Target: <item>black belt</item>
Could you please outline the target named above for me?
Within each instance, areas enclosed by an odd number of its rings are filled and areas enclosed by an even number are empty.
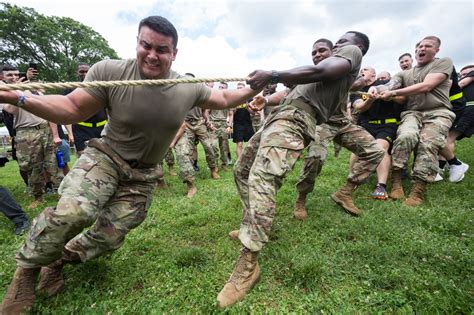
[[[142,163],[135,159],[131,160],[123,160],[126,162],[130,165],[130,167],[137,169],[144,169],[153,168],[157,165]]]
[[[385,124],[400,124],[400,121],[398,119],[394,118],[388,118],[384,119],[376,120],[371,120],[366,123],[372,124],[376,124],[380,125]]]

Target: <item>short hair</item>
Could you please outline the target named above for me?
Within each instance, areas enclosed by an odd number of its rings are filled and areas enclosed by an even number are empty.
[[[406,56],[407,56],[412,59],[412,55],[409,53],[404,53],[398,57],[398,61],[400,61],[400,59],[401,59]]]
[[[189,72],[185,73],[185,76],[190,76],[194,78],[195,78],[195,75],[192,73]]]
[[[468,65],[463,67],[463,69],[462,67],[460,71],[462,72],[463,70],[471,68],[474,68],[474,63],[473,65]]]
[[[18,70],[18,68],[10,64],[4,64],[2,68],[2,71],[13,71]]]
[[[323,38],[316,40],[313,45],[317,43],[321,43],[320,42],[324,43],[331,49],[333,49],[333,44],[330,40]]]
[[[165,18],[161,16],[149,16],[149,17],[142,19],[139,24],[138,31],[140,31],[143,26],[147,26],[154,31],[168,37],[172,37],[173,41],[174,50],[177,48],[178,38],[177,30],[176,29],[171,22],[170,22]]]
[[[346,33],[350,33],[354,34],[357,40],[363,47],[362,52],[364,56],[366,54],[368,50],[370,45],[370,41],[367,35],[363,33],[356,31],[350,31]]]
[[[83,62],[78,62],[76,66],[76,70],[77,69],[81,66],[86,66],[90,67],[91,66],[87,63]]]
[[[425,40],[432,40],[436,42],[438,46],[438,49],[441,45],[441,41],[440,38],[436,37],[437,36],[429,35],[431,36],[427,36],[422,39]]]

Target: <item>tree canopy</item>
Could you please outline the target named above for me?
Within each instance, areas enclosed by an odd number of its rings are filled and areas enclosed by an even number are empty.
[[[29,62],[38,63],[39,79],[52,82],[59,81],[76,81],[76,63],[81,62],[92,64],[104,59],[115,59],[119,57],[102,36],[91,28],[67,17],[47,16],[38,13],[32,8],[21,7],[1,2],[0,7],[0,62],[16,65],[19,69],[25,71]]]

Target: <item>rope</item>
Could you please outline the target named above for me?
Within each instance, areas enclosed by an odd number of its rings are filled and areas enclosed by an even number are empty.
[[[192,78],[172,79],[150,80],[135,80],[113,81],[101,81],[79,82],[49,83],[36,83],[14,84],[8,84],[0,85],[0,91],[21,90],[64,89],[69,88],[71,89],[78,88],[116,87],[125,86],[155,86],[184,83],[203,83],[241,81],[245,81],[249,78],[245,77],[240,78]]]

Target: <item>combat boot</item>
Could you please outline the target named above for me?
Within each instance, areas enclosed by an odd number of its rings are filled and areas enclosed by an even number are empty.
[[[40,268],[27,268],[17,267],[11,283],[7,290],[2,304],[0,313],[4,315],[22,314],[29,311],[33,305],[35,300],[35,286],[37,277],[40,271]]]
[[[424,201],[424,196],[426,191],[426,187],[427,183],[423,181],[419,180],[416,180],[413,185],[412,188],[411,192],[409,196],[405,201],[404,203],[405,205],[413,207],[421,205]]]
[[[191,181],[186,181],[187,186],[188,190],[187,194],[187,198],[193,198],[193,196],[197,193],[197,189],[193,182]]]
[[[169,175],[172,176],[177,176],[177,174],[174,169],[173,165],[169,165],[168,167]]]
[[[402,170],[393,170],[392,173],[392,189],[389,195],[390,199],[397,200],[405,197],[405,196],[402,184]]]
[[[230,234],[228,234],[231,240],[238,240],[239,238],[239,230],[234,230],[230,232],[228,233]]]
[[[218,173],[218,169],[219,168],[215,167],[211,169],[211,178],[214,179],[220,179],[220,177]]]
[[[361,212],[358,208],[354,205],[352,196],[353,192],[357,187],[357,184],[347,180],[346,184],[333,194],[332,194],[331,198],[338,204],[343,207],[345,211],[352,215],[358,216]]]
[[[294,207],[294,211],[293,214],[296,219],[300,220],[304,220],[306,219],[308,215],[307,210],[305,206],[306,200],[306,194],[299,193]]]
[[[38,285],[37,290],[41,291],[45,291],[49,297],[56,295],[58,293],[64,289],[64,280],[62,272],[64,265],[68,263],[72,264],[81,262],[80,258],[78,254],[65,249],[62,257],[56,261],[45,267],[41,268],[40,276],[40,280]]]
[[[218,295],[217,300],[218,308],[223,309],[243,299],[247,293],[257,282],[260,276],[260,268],[258,264],[258,252],[252,252],[247,248],[244,247],[241,251],[240,256],[234,268],[232,275]]]

